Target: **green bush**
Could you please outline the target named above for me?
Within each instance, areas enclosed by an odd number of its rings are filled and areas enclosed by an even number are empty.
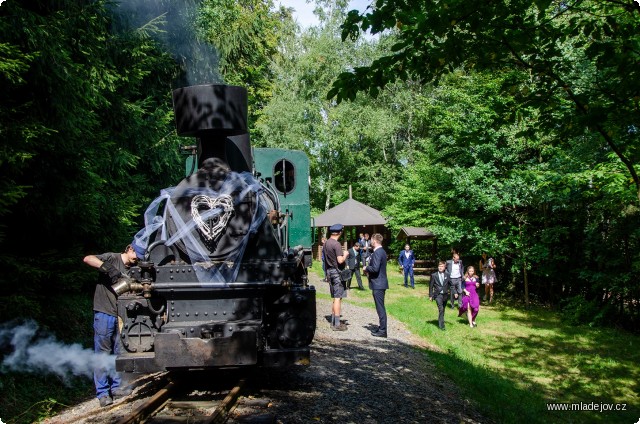
[[[91,380],[83,377],[74,377],[65,383],[57,376],[43,374],[11,373],[0,374],[0,398],[4,400],[0,405],[0,415],[7,424],[27,424],[37,422],[69,406],[74,405],[91,397],[93,392],[93,384]]]
[[[600,316],[600,309],[595,300],[588,301],[584,297],[579,295],[570,298],[564,301],[564,305],[562,307],[563,315],[567,323],[571,325],[580,325],[585,324],[594,325],[598,325],[602,323],[602,316]]]

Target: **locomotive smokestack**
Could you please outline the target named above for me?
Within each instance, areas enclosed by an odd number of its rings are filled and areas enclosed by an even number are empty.
[[[226,162],[232,170],[239,172],[252,170],[252,159],[250,143],[247,127],[247,93],[245,88],[236,86],[220,85],[199,85],[180,88],[173,91],[173,101],[177,132],[181,136],[190,136],[198,138],[198,168],[208,158],[217,157]]]

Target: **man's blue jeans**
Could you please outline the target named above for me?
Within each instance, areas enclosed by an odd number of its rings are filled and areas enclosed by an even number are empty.
[[[119,354],[119,343],[118,318],[114,316],[100,312],[94,311],[94,352],[99,353],[103,352],[107,354]],[[115,369],[109,369],[101,367],[94,369],[94,380],[97,398],[108,396],[120,385],[121,380],[119,375],[115,373]]]

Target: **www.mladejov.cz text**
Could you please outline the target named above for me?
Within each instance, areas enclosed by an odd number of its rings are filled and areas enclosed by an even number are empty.
[[[581,402],[577,403],[547,403],[546,406],[548,411],[594,411],[598,412],[617,411],[626,411],[627,407],[627,403],[613,403],[591,402]]]

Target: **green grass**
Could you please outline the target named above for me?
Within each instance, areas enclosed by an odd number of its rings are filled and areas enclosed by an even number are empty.
[[[465,317],[458,318],[457,311],[447,308],[445,313],[446,331],[440,331],[437,326],[438,311],[435,303],[428,300],[428,276],[416,276],[416,290],[404,289],[401,274],[389,266],[390,289],[386,295],[386,306],[390,315],[406,324],[412,333],[421,337],[431,348],[423,350],[444,374],[456,382],[466,396],[489,418],[497,422],[568,423],[599,422],[606,423],[636,423],[640,417],[640,337],[620,330],[608,328],[596,329],[584,326],[571,326],[563,322],[561,314],[541,308],[526,310],[502,303],[498,294],[496,304],[491,306],[482,305],[477,320],[478,328],[469,328]],[[626,404],[626,411],[611,412],[575,411],[547,411],[546,402]],[[352,290],[345,301],[373,308],[373,302],[369,291]],[[312,270],[321,275],[319,264],[315,261]]]
[[[1,413],[0,417],[8,424],[24,424],[38,422],[55,414],[66,407],[73,405],[91,398],[94,393],[93,383],[88,378],[76,377],[66,381],[62,381],[56,376],[44,374],[8,373],[0,375],[0,391],[2,399]]]

